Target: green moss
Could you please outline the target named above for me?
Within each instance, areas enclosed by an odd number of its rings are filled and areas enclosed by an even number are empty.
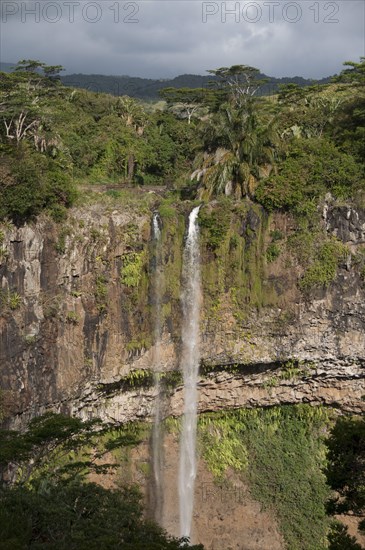
[[[167,199],[166,199],[161,202],[161,203],[158,209],[159,214],[163,221],[164,220],[172,220],[176,215],[176,211],[175,207],[171,204],[171,200]]]
[[[181,371],[179,370],[171,370],[159,374],[161,375],[159,376],[162,387],[168,390],[174,389],[175,388],[183,383],[183,376]]]
[[[108,289],[107,284],[107,280],[106,276],[102,275],[97,275],[95,282],[95,292],[94,292],[96,303],[99,313],[105,312],[108,306],[107,301]]]
[[[317,231],[310,231],[305,229],[303,230],[299,230],[288,237],[288,249],[294,256],[299,263],[304,266],[308,264],[312,259],[315,249],[316,244],[321,240],[322,235]]]
[[[277,229],[273,229],[275,230],[270,231],[270,235],[272,242],[276,242],[282,240],[284,237],[283,233],[279,230]]]
[[[217,250],[224,240],[225,240],[230,223],[230,203],[221,201],[214,209],[210,210],[206,208],[201,209],[198,220],[199,220],[199,226],[205,234],[205,240],[209,248],[213,250]]]
[[[150,334],[140,333],[134,338],[129,341],[126,345],[126,350],[130,352],[133,352],[138,351],[144,349],[148,349],[152,344],[152,338]]]
[[[323,286],[327,287],[335,279],[340,261],[345,259],[347,254],[349,253],[348,247],[341,242],[334,238],[327,240],[320,245],[316,252],[314,261],[308,268],[299,282],[299,286],[301,290],[308,292],[315,288]]]
[[[66,226],[61,229],[59,233],[57,242],[55,246],[57,253],[62,255],[65,254],[66,250],[66,240],[68,236],[70,236],[71,232],[71,228],[70,228]]]
[[[251,307],[259,308],[277,304],[277,294],[273,285],[266,277],[266,262],[265,257],[268,223],[267,216],[259,205],[243,203],[236,203],[224,201],[222,207],[219,203],[201,211],[204,217],[201,223],[202,275],[204,298],[205,317],[212,331],[214,326],[220,324],[225,316],[225,309],[229,309],[236,321],[238,328],[245,322]]]
[[[164,323],[168,326],[173,338],[176,339],[180,338],[181,308],[180,298],[181,292],[181,282],[182,260],[184,242],[184,238],[186,227],[185,214],[176,209],[174,217],[162,224],[161,240],[162,258],[162,265],[164,281],[164,294],[162,306],[162,314]]]

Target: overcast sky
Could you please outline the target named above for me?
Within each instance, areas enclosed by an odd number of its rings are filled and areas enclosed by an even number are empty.
[[[117,0],[54,0],[24,1],[0,0],[1,19],[0,58],[1,62],[15,62],[24,58],[38,59],[49,64],[62,64],[69,73],[77,72],[107,74],[123,74],[155,78],[167,78],[186,73],[205,74],[206,69],[241,64],[253,65],[270,76],[300,76],[318,78],[340,72],[344,60],[356,60],[365,55],[365,0],[300,0],[296,1],[266,0],[233,2],[189,0],[129,0],[121,2]]]

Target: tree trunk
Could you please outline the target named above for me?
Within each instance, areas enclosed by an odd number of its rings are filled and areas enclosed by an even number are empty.
[[[134,173],[135,161],[134,156],[133,154],[129,154],[128,159],[128,170],[127,177],[128,183],[131,183],[133,181]]]

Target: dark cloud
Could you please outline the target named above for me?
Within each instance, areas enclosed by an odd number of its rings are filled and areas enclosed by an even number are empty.
[[[364,38],[364,4],[362,0],[306,1],[261,0],[257,1],[225,2],[190,0],[141,0],[118,2],[114,0],[70,0],[12,1],[3,0],[1,6],[1,60],[13,62],[25,57],[39,59],[51,64],[61,63],[71,72],[114,74],[126,74],[151,77],[168,77],[183,73],[204,74],[206,69],[238,63],[250,64],[273,76],[299,75],[317,78],[338,72],[346,59],[356,60],[365,53]]]

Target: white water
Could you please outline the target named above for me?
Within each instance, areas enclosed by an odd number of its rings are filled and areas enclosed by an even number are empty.
[[[185,245],[183,257],[183,290],[181,299],[183,311],[182,342],[182,354],[181,367],[184,379],[184,410],[183,423],[180,444],[179,486],[180,526],[180,536],[190,538],[194,501],[194,489],[196,474],[196,441],[197,419],[197,382],[200,356],[199,351],[199,328],[201,293],[200,255],[199,246],[199,229],[197,220],[200,207],[195,207],[190,214],[187,239]]]
[[[154,385],[156,394],[154,410],[154,423],[152,433],[152,460],[154,483],[154,517],[157,522],[161,524],[163,509],[163,493],[162,484],[163,462],[161,427],[161,389],[160,385],[161,357],[161,344],[162,322],[161,308],[163,280],[162,267],[162,255],[161,232],[159,225],[159,218],[158,214],[154,214],[152,227],[153,231],[155,268],[153,290],[154,314],[154,353],[153,357]]]

